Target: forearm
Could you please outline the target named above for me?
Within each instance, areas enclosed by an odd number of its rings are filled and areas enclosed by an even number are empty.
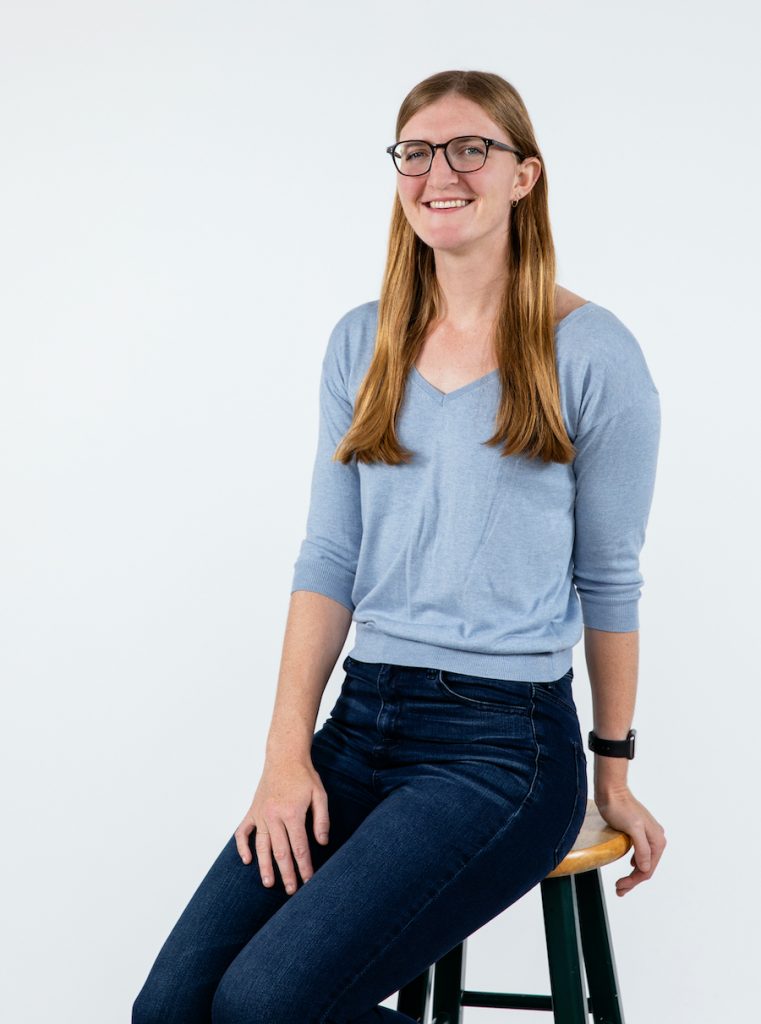
[[[639,642],[639,631],[621,632],[610,632],[585,627],[585,656],[592,691],[594,732],[603,738],[616,740],[625,739],[633,723],[638,674]],[[594,754],[594,790],[596,802],[602,801],[612,792],[627,785],[629,759]]]
[[[275,703],[266,746],[266,758],[309,756],[318,711],[323,693],[346,639],[351,622],[351,613],[347,607],[319,593],[298,589],[292,593],[285,631]]]

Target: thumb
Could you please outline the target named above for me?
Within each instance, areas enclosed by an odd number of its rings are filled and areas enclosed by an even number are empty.
[[[328,812],[327,795],[323,792],[316,791],[313,796],[312,806],[313,808],[313,829],[315,836],[319,842],[326,844],[329,839],[329,834],[330,822]]]

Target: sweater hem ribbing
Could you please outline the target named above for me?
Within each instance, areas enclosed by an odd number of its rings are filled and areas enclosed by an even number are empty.
[[[371,626],[356,622],[355,645],[347,653],[356,660],[375,664],[382,663],[412,667],[430,668],[489,678],[541,682],[549,682],[561,678],[572,666],[572,647],[555,652],[539,653],[488,654],[440,647],[380,633]]]

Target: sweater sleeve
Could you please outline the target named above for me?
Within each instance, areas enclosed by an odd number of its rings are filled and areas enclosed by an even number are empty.
[[[574,517],[573,580],[581,603],[583,622],[586,627],[615,632],[633,631],[639,628],[639,600],[644,580],[639,568],[639,558],[644,541],[654,490],[661,423],[660,399],[643,359],[636,358],[631,377],[624,372],[614,381],[602,381],[597,395],[592,396],[574,442],[577,453],[574,462],[576,489]]]
[[[353,416],[353,405],[347,394],[347,368],[341,365],[346,349],[347,318],[343,317],[332,330],[323,361],[319,393],[319,424],[317,450],[313,468],[310,503],[307,519],[306,530],[294,568],[291,591],[306,590],[320,593],[342,604],[353,613],[355,606],[352,595],[362,533],[359,474],[356,459],[347,464],[332,460],[333,453],[350,426]]]

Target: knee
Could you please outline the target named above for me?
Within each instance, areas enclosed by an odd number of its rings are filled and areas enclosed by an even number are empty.
[[[131,1024],[184,1024],[197,1013],[197,1005],[181,995],[175,994],[170,988],[161,984],[153,977],[149,977],[138,994],[132,1005]]]
[[[131,1024],[165,1024],[165,1017],[163,1021],[155,1001],[145,986],[144,986],[134,1001],[132,1007],[131,1020]]]
[[[257,1024],[261,1024],[269,1018],[260,1016],[260,1001],[250,997],[228,981],[224,977],[218,986],[213,998],[211,1010],[211,1024]]]
[[[262,984],[251,984],[251,979],[236,978],[228,973],[221,981],[215,992],[211,1009],[211,1024],[306,1024],[310,1019],[308,1007],[303,1005],[296,994],[272,990],[262,978]]]

